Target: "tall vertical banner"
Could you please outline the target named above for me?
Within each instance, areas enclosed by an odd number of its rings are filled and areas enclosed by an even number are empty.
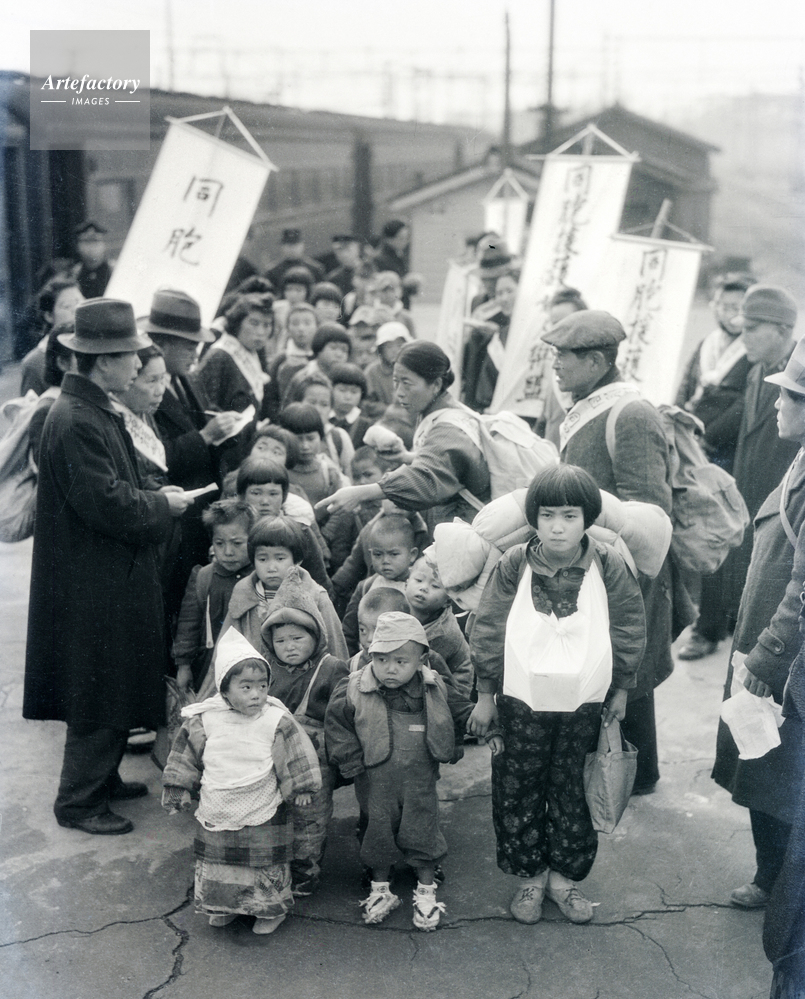
[[[506,409],[527,417],[541,417],[550,385],[550,348],[540,340],[548,327],[550,299],[562,286],[573,286],[588,294],[610,244],[610,236],[618,229],[632,166],[637,157],[630,155],[570,155],[557,151],[546,156],[506,349],[506,353],[490,411]]]
[[[627,334],[618,351],[618,366],[624,379],[638,384],[643,395],[655,404],[673,403],[678,368],[689,311],[695,292],[702,253],[710,248],[701,244],[619,234],[611,236],[611,242],[591,295],[596,307],[610,312],[620,320]]]
[[[212,322],[273,165],[264,154],[254,155],[182,121],[173,121],[169,127],[105,294],[131,302],[137,316],[148,314],[153,294],[159,287],[170,287],[186,292],[199,302],[203,323]]]
[[[480,290],[480,283],[475,275],[476,264],[465,264],[452,260],[449,263],[442,296],[435,341],[449,356],[456,380],[452,389],[457,398],[461,394],[461,375],[466,328],[463,322],[469,313],[472,298]]]

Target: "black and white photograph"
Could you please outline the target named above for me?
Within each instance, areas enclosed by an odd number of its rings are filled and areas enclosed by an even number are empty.
[[[479,0],[137,0],[131,4],[36,0],[5,10],[0,52],[0,974],[6,999],[805,999],[805,219],[805,11],[796,2]]]

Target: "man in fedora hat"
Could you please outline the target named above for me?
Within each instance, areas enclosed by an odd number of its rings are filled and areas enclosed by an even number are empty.
[[[265,272],[265,277],[271,281],[278,293],[281,289],[283,280],[287,271],[292,267],[304,266],[311,274],[311,285],[316,282],[324,280],[325,272],[321,264],[305,254],[305,245],[300,228],[287,228],[282,231],[280,246],[281,259]]]
[[[216,481],[219,476],[217,448],[229,438],[240,414],[226,411],[210,418],[203,392],[190,376],[197,358],[199,345],[215,342],[213,333],[202,326],[200,308],[194,298],[179,290],[159,289],[154,294],[149,315],[139,323],[140,328],[162,351],[170,380],[154,418],[165,448],[169,480],[184,489],[200,488]],[[195,502],[183,521],[181,545],[166,594],[169,619],[178,611],[187,581],[194,565],[205,562],[209,539],[201,521],[201,514],[208,497]]]
[[[731,696],[734,674],[742,659],[747,672],[742,683],[753,694],[782,703],[789,671],[802,645],[798,625],[805,574],[805,426],[805,341],[799,340],[783,370],[766,376],[764,380],[777,393],[776,422],[780,439],[799,449],[777,487],[769,494],[756,513],[751,558],[738,612],[724,697]],[[782,866],[803,774],[801,721],[796,713],[788,713],[780,732],[781,745],[757,759],[741,760],[727,725],[719,723],[713,779],[732,794],[733,801],[749,809],[756,856],[756,872],[753,880],[731,892],[730,903],[746,909],[764,907]]]
[[[30,595],[23,715],[29,719],[66,721],[68,725],[61,780],[54,810],[59,824],[99,835],[131,832],[132,822],[110,811],[110,801],[139,797],[148,791],[143,783],[124,783],[117,772],[130,729],[142,724],[153,728],[164,720],[164,674],[167,668],[162,603],[155,547],[170,536],[173,519],[188,507],[184,492],[170,485],[157,492],[143,490],[132,443],[109,395],[128,390],[142,365],[136,352],[152,342],[138,332],[131,304],[111,299],[95,299],[78,306],[75,317],[75,333],[58,337],[77,357],[77,373],[66,373],[60,396],[50,409],[42,432]]]
[[[561,461],[579,466],[591,474],[599,487],[623,500],[637,500],[656,504],[670,515],[672,495],[669,483],[669,453],[661,418],[651,403],[640,397],[635,387],[624,382],[616,365],[618,349],[626,334],[620,322],[606,311],[580,310],[565,317],[541,337],[555,349],[554,368],[559,389],[572,395],[573,404],[560,428]],[[638,670],[636,687],[631,691],[623,726],[624,736],[639,749],[635,793],[651,793],[659,777],[653,690],[672,673],[671,640],[672,626],[670,592],[672,584],[670,563],[667,559],[656,578],[639,577],[649,629],[645,654]],[[617,404],[620,410],[615,425],[615,446],[611,457],[605,440],[609,411]]]

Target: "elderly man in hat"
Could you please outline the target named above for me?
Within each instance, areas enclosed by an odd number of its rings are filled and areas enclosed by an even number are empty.
[[[205,397],[191,377],[200,345],[212,343],[216,337],[207,329],[202,327],[199,304],[182,290],[160,289],[154,294],[149,315],[139,326],[162,351],[170,381],[153,418],[165,447],[169,480],[174,484],[188,490],[202,487],[218,480],[218,447],[230,437],[239,417],[235,412],[223,412],[211,418],[207,411]],[[182,541],[168,591],[168,617],[178,612],[185,586],[194,565],[205,562],[210,540],[200,520],[204,499],[195,502],[182,524]]]
[[[85,299],[103,296],[110,279],[112,270],[106,258],[107,249],[105,239],[107,230],[96,222],[88,220],[75,228],[76,249],[80,261],[74,272],[74,276]]]
[[[77,307],[74,334],[61,334],[60,341],[77,355],[77,372],[65,374],[61,394],[48,413],[42,436],[30,595],[23,717],[68,722],[61,781],[54,809],[58,824],[96,834],[120,834],[132,831],[131,821],[111,812],[110,802],[138,797],[148,792],[143,783],[123,783],[118,772],[130,728],[140,725],[154,727],[164,719],[163,675],[167,668],[162,604],[155,546],[170,536],[173,518],[181,515],[189,504],[182,490],[170,485],[157,492],[143,490],[132,443],[109,395],[128,390],[142,365],[136,352],[152,342],[138,331],[130,303],[96,298]]]
[[[668,447],[660,416],[650,402],[641,398],[635,387],[622,381],[616,364],[618,345],[626,336],[619,321],[604,311],[582,310],[569,315],[541,337],[555,348],[554,368],[559,389],[572,395],[573,404],[560,428],[561,460],[584,468],[592,475],[599,487],[623,499],[654,503],[670,514],[672,495],[668,481],[669,467]],[[659,777],[653,691],[672,671],[671,567],[667,560],[656,579],[639,578],[647,619],[650,623],[646,652],[638,672],[636,688],[631,691],[623,728],[626,738],[639,749],[635,794],[651,793]],[[611,458],[606,441],[607,413],[617,402],[621,407],[615,426],[614,454]]]
[[[775,423],[780,441],[787,443],[793,457],[785,472],[773,467],[778,458],[773,452],[764,467],[760,449],[756,450],[756,476],[767,486],[776,481],[777,486],[755,510],[753,541],[733,638],[733,653],[726,680],[725,697],[731,696],[734,674],[744,660],[743,684],[751,693],[781,701],[791,665],[801,647],[798,620],[805,577],[805,412],[805,341],[799,341],[785,364],[775,363],[769,346],[769,366],[779,370],[767,375],[759,359],[750,373],[749,383],[764,394],[774,392]],[[733,801],[749,809],[756,856],[756,873],[752,881],[732,891],[730,902],[745,909],[765,906],[783,861],[802,774],[801,735],[793,718],[780,729],[782,744],[759,759],[741,760],[727,726],[720,721],[713,779],[732,793]],[[758,286],[744,300],[744,329],[750,333],[746,351],[752,359],[761,339],[787,351],[795,315],[793,301],[779,289]],[[776,309],[777,321],[757,316],[761,310],[769,317]],[[761,291],[760,303],[749,297]],[[788,322],[780,323],[781,307],[789,309],[781,314]]]

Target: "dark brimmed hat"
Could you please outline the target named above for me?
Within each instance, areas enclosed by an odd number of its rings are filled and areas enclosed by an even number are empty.
[[[608,312],[597,310],[582,310],[567,316],[541,337],[543,341],[561,350],[584,350],[616,346],[627,336],[620,322]]]
[[[769,383],[778,385],[797,395],[805,396],[805,340],[799,339],[783,371],[778,373],[767,376],[764,380]]]
[[[283,230],[281,237],[281,244],[292,245],[301,242],[302,238],[301,230],[297,228],[287,228]]]
[[[184,292],[172,289],[159,289],[154,293],[149,316],[139,321],[140,329],[144,332],[178,337],[196,342],[210,343],[215,341],[214,333],[201,326],[201,315],[198,303]]]
[[[741,312],[745,320],[776,323],[781,325],[792,326],[796,323],[797,315],[797,308],[796,301],[784,288],[771,285],[762,285],[758,284],[750,288],[745,294],[741,307]]]
[[[57,339],[64,346],[77,353],[88,354],[110,354],[135,352],[153,345],[152,339],[138,331],[132,305],[126,301],[104,298],[95,298],[82,303],[77,308],[75,314],[75,332],[71,334],[60,334]]]
[[[482,279],[497,278],[509,272],[513,265],[513,258],[502,239],[496,246],[487,246],[483,251],[478,265],[475,269],[475,274]]]

